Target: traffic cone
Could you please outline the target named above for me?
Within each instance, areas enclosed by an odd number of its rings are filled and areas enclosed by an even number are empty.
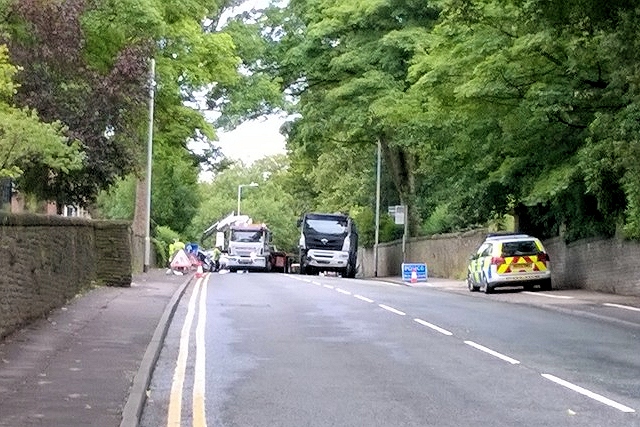
[[[411,283],[416,283],[417,281],[417,272],[415,268],[413,268],[411,274]]]
[[[196,272],[196,278],[200,278],[203,277],[203,272],[202,263],[199,263]]]

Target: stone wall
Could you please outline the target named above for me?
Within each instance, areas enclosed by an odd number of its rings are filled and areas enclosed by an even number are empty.
[[[112,286],[131,286],[130,224],[123,222],[92,221],[85,219],[26,214],[14,215],[0,213],[0,338],[4,336],[32,319],[43,316],[53,309],[61,306],[76,295],[93,286],[103,285]]]
[[[617,238],[607,239],[586,239],[566,245],[561,237],[543,241],[551,260],[553,289],[583,289],[625,295],[640,296],[640,243],[621,240]],[[402,241],[379,244],[377,277],[400,276],[403,259],[407,262],[426,263],[429,276],[462,280],[466,277],[466,269],[469,256],[483,240],[487,230],[477,230],[464,233],[458,233],[431,237],[410,239],[406,242],[404,255]],[[359,249],[358,259],[359,275],[363,277],[375,277],[374,249]]]
[[[408,239],[403,254],[402,241],[397,241],[380,244],[378,250],[378,277],[393,276],[401,276],[401,263],[427,263],[428,275],[433,277],[463,279],[466,275],[466,266],[470,255],[479,245],[486,235],[486,230],[474,230],[467,232],[433,236],[429,238],[416,238]],[[373,277],[375,269],[374,249],[359,249],[358,260],[360,274],[364,277]]]
[[[607,239],[585,239],[566,245],[559,237],[544,242],[546,248],[549,253],[553,269],[552,274],[553,286],[561,288],[577,288],[616,294],[640,296],[640,244],[615,238]]]

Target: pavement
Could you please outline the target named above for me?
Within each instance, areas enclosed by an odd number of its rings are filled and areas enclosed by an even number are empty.
[[[180,297],[193,276],[166,275],[164,269],[152,269],[148,272],[135,276],[130,288],[98,287],[78,296],[66,305],[0,341],[0,426],[14,427],[31,426],[64,427],[109,426],[137,426],[154,365],[157,359],[167,329]]]
[[[153,269],[135,277],[130,288],[99,287],[80,295],[61,308],[53,311],[47,318],[35,322],[0,341],[0,427],[34,426],[63,427],[110,426],[137,427],[145,401],[147,389],[169,325],[180,298],[193,278],[193,274],[184,276],[166,275],[164,269]],[[554,309],[589,313],[585,308],[610,304],[626,307],[640,317],[640,297],[621,296],[580,290],[556,290],[549,292],[525,292],[506,289],[491,295],[469,292],[463,281],[429,278],[428,282],[406,283],[399,277],[376,278],[393,285],[439,288],[444,291],[464,293],[475,297],[542,306]]]

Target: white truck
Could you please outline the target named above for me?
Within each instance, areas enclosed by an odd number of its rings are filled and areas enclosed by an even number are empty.
[[[249,270],[270,272],[273,266],[272,252],[274,251],[271,238],[271,232],[265,224],[234,224],[229,227],[227,241],[226,268],[233,272],[239,270]]]
[[[272,243],[272,233],[266,224],[253,224],[253,220],[247,215],[237,215],[233,213],[218,221],[205,230],[202,236],[202,241],[215,236],[215,245],[223,251],[220,260],[220,268],[232,271],[248,270],[270,272],[270,271],[288,273],[291,269],[295,257],[283,251],[278,251]]]

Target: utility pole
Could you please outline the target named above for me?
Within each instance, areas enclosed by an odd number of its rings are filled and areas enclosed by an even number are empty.
[[[377,156],[376,179],[376,201],[375,224],[375,232],[374,255],[374,277],[378,277],[378,251],[379,239],[380,217],[380,208],[381,166],[381,144],[380,139],[378,139],[377,146]]]
[[[147,164],[146,179],[147,183],[146,194],[145,235],[145,247],[143,272],[148,272],[150,264],[150,232],[151,196],[152,161],[153,130],[154,112],[155,78],[155,59],[151,58],[150,61],[150,78],[149,101],[149,114],[148,131],[147,154]]]

